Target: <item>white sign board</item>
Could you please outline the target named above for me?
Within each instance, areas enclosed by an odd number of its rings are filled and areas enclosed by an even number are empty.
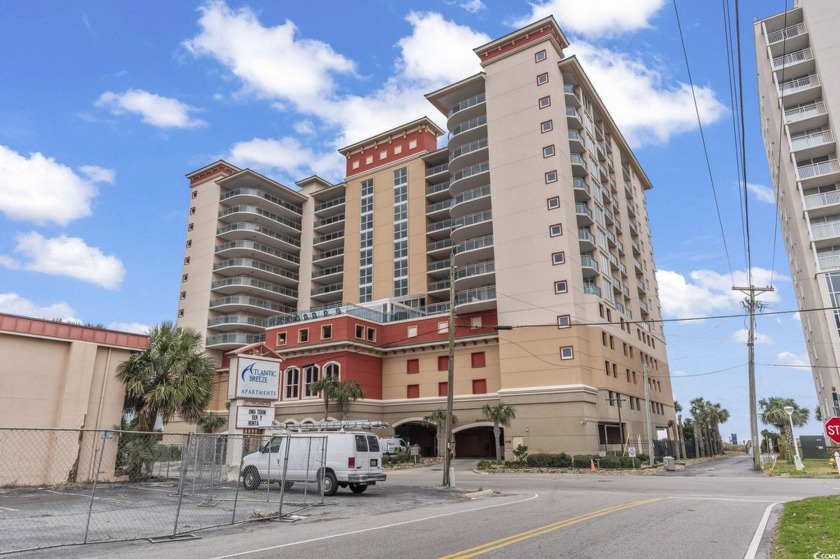
[[[636,448],[631,446],[632,447],[628,447],[627,452],[628,450],[628,456],[631,457],[635,458],[636,456]]]
[[[237,359],[236,382],[236,396],[251,399],[279,400],[280,366],[279,362],[240,357]]]
[[[275,409],[272,407],[238,407],[237,411],[236,428],[270,428],[273,424],[275,417]]]

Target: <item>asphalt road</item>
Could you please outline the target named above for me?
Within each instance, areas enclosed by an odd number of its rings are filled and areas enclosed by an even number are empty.
[[[761,557],[781,503],[809,496],[840,494],[840,480],[767,478],[750,470],[750,458],[738,456],[676,472],[647,476],[592,474],[487,474],[472,472],[473,461],[456,460],[455,489],[441,489],[442,473],[440,466],[390,472],[388,481],[359,496],[341,492],[321,506],[305,510],[296,522],[274,522],[198,532],[200,539],[154,544],[144,541],[61,548],[18,554],[22,557],[42,557],[47,553],[53,559],[76,557],[213,558],[241,557],[251,559],[283,557],[308,558],[391,558],[402,555],[414,558],[437,557],[549,557],[598,558],[609,557],[726,558]],[[823,553],[840,553],[839,541]]]

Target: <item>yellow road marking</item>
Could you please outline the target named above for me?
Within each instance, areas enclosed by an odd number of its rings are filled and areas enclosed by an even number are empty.
[[[442,559],[468,559],[538,536],[588,520],[623,510],[663,500],[661,498],[650,499],[627,503],[559,521],[551,524],[516,534],[440,558]]]

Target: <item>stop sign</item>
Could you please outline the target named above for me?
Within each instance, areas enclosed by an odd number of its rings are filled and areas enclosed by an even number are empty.
[[[840,417],[831,417],[825,424],[825,430],[826,436],[830,439],[835,443],[840,444]]]

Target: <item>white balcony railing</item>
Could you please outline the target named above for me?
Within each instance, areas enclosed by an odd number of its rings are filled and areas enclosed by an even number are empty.
[[[840,162],[836,159],[800,166],[797,167],[797,174],[798,180],[803,180],[819,176],[840,172]]]
[[[791,138],[791,145],[793,150],[797,150],[833,142],[834,140],[832,132],[830,130],[826,130],[810,134],[797,136]]]
[[[801,50],[777,57],[773,59],[773,65],[774,69],[778,69],[806,60],[814,59],[810,48],[806,48]]]
[[[815,73],[807,76],[779,83],[779,95],[781,96],[790,95],[798,91],[815,87],[820,86],[820,79]]]
[[[824,256],[818,257],[819,266],[821,271],[826,271],[831,270],[840,269],[840,255],[832,255],[830,256]]]
[[[811,104],[790,109],[785,111],[785,122],[788,124],[812,117],[826,114],[827,113],[824,102],[816,102]]]
[[[804,196],[805,204],[805,208],[809,210],[837,204],[840,204],[840,191],[833,191]]]
[[[805,23],[799,23],[783,29],[771,32],[767,34],[767,41],[769,45],[783,40],[789,38],[802,34],[806,32]]]
[[[840,222],[829,222],[827,223],[812,224],[811,228],[812,238],[815,240],[820,240],[837,237],[840,237]]]

